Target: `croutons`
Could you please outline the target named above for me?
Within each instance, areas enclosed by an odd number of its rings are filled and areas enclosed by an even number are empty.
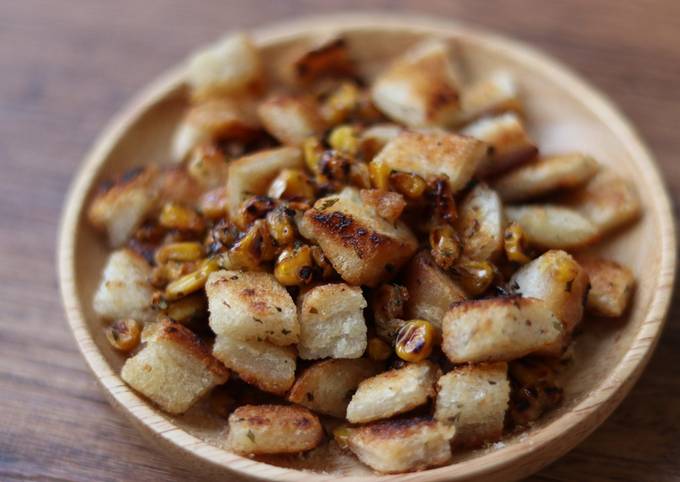
[[[457,192],[466,186],[475,172],[480,161],[487,154],[487,145],[475,139],[454,134],[434,131],[428,133],[404,131],[388,143],[373,160],[371,164],[378,168],[383,168],[388,171],[401,171],[416,174],[428,180],[446,175],[452,192]]]
[[[499,116],[490,118],[483,118],[465,127],[461,133],[481,140],[493,147],[491,153],[479,166],[476,173],[482,177],[499,174],[518,164],[535,157],[538,153],[538,149],[527,133],[521,120],[515,113],[506,113]]]
[[[298,342],[300,331],[295,304],[286,290],[271,273],[259,272],[219,271],[210,274],[205,288],[209,303],[210,319],[210,326],[216,334],[249,341],[268,341],[277,345],[284,346]]]
[[[426,403],[428,399],[434,396],[434,384],[439,374],[438,368],[430,362],[422,362],[409,364],[402,368],[388,371],[367,379],[360,383],[358,388],[347,408],[347,420],[353,423],[363,423],[386,418],[408,411]]]
[[[389,222],[394,223],[401,215],[406,206],[406,202],[401,194],[391,191],[387,191],[375,189],[362,189],[360,193],[362,201],[374,208],[378,215]]]
[[[601,316],[612,317],[622,316],[627,307],[635,286],[635,279],[633,274],[629,269],[614,261],[596,257],[585,256],[577,258],[579,263],[590,278],[590,287],[585,308],[590,312]]]
[[[109,257],[103,271],[100,283],[93,300],[93,307],[96,314],[103,319],[108,320],[131,318],[141,322],[154,321],[155,317],[151,304],[153,289],[150,283],[151,267],[145,259],[136,253],[128,249],[123,249],[112,252]]]
[[[93,199],[88,212],[88,221],[98,229],[107,233],[109,244],[113,247],[118,247],[124,244],[127,240],[141,224],[145,218],[155,206],[157,197],[155,185],[159,169],[152,165],[145,168],[130,170],[112,183],[104,185],[102,190]]]
[[[286,96],[278,95],[269,98],[260,104],[257,112],[262,123],[267,131],[284,144],[296,146],[301,144],[306,138],[321,135],[325,128],[324,124],[318,112],[318,107],[312,98],[301,96]]]
[[[423,319],[429,321],[441,331],[442,321],[451,304],[461,301],[467,298],[464,291],[449,275],[436,265],[429,252],[421,251],[411,260],[406,271],[405,280],[409,297],[406,306],[407,317],[411,319]]]
[[[412,127],[439,125],[445,125],[451,121],[459,109],[459,97],[457,75],[451,60],[448,46],[443,40],[431,39],[420,43],[409,50],[394,62],[375,81],[372,86],[372,99],[377,108],[390,118]]]
[[[145,340],[146,344],[142,350],[132,357],[127,359],[122,369],[121,378],[133,388],[151,400],[168,413],[179,414],[184,412],[214,387],[227,381],[230,372],[217,360],[211,356],[210,352],[190,330],[177,323],[163,321],[150,337]]]
[[[383,148],[387,143],[397,137],[404,129],[400,126],[396,124],[383,123],[370,126],[360,132],[360,150],[363,154],[364,158],[368,161],[372,160]]]
[[[187,163],[187,171],[191,178],[203,188],[223,188],[227,178],[228,170],[227,160],[223,152],[213,143],[207,143],[198,146],[192,150]],[[194,202],[196,201],[196,197],[194,197]]]
[[[446,464],[451,459],[451,446],[450,442],[455,433],[455,428],[427,418],[413,418],[382,421],[355,428],[349,428],[345,443],[350,450],[364,463],[376,471],[390,473],[416,471]]]
[[[345,359],[326,360],[319,362],[306,369],[299,377],[291,389],[288,397],[289,401],[302,405],[316,412],[339,418],[345,418],[347,406],[353,394],[360,382],[378,373],[381,368],[380,364],[365,358],[351,360]]]
[[[501,253],[503,246],[504,216],[502,203],[498,194],[484,183],[480,183],[467,194],[460,205],[457,226],[461,241],[464,255],[471,259],[478,260],[490,260],[495,258]]]
[[[411,231],[402,222],[390,223],[378,215],[375,210],[363,203],[356,189],[346,188],[338,195],[329,196],[318,200],[313,209],[307,210],[298,225],[301,234],[306,238],[317,242],[335,269],[346,282],[352,285],[362,285],[374,286],[394,275],[416,250],[417,242]]]
[[[541,299],[563,324],[566,337],[570,335],[581,320],[583,315],[583,307],[588,289],[589,279],[584,269],[567,252],[559,250],[552,250],[545,253],[524,266],[514,273],[509,282],[510,292],[524,297]],[[560,352],[562,348],[559,344],[553,348],[556,353]]]
[[[346,77],[354,75],[354,65],[351,58],[347,42],[343,37],[333,37],[324,39],[316,45],[311,46],[294,59],[292,63],[293,71],[296,79],[303,84],[308,84],[317,80],[329,77]]]
[[[440,378],[437,384],[437,394],[434,417],[441,422],[454,425],[456,430],[455,445],[473,447],[499,439],[502,434],[505,416],[510,397],[510,385],[507,374],[509,366],[504,362],[490,364],[468,365],[456,368]]]
[[[218,335],[213,346],[213,355],[231,369],[238,374],[241,379],[248,383],[256,386],[264,391],[280,395],[285,394],[295,381],[296,355],[295,350],[291,347],[282,347],[266,342],[240,340],[224,335]]]
[[[489,78],[483,79],[463,89],[461,96],[461,108],[456,117],[456,124],[467,123],[485,115],[494,115],[509,111],[521,114],[523,109],[519,97],[518,88],[512,76],[506,72],[495,72]]]
[[[320,444],[323,438],[323,429],[318,418],[306,408],[294,406],[274,405],[245,405],[236,409],[229,417],[229,431],[227,442],[230,448],[235,452],[246,455],[292,453],[310,450]]]
[[[238,93],[255,86],[263,80],[263,72],[259,53],[256,47],[248,36],[240,33],[230,35],[211,46],[194,54],[188,64],[188,82],[193,99],[202,99]]]
[[[363,310],[367,305],[360,288],[341,283],[323,285],[312,288],[301,296],[299,307],[299,317],[300,335],[298,347],[299,355],[302,359],[338,358],[358,358],[364,353],[367,343],[367,330],[363,314]]]
[[[228,199],[228,211],[232,219],[237,219],[242,202],[250,195],[263,195],[267,193],[270,184],[281,170],[287,168],[303,168],[303,162],[301,152],[297,147],[282,147],[268,150],[263,150],[231,162],[229,166],[227,183],[226,187]]]
[[[493,187],[505,202],[521,201],[545,195],[558,190],[575,188],[584,184],[594,176],[598,170],[598,163],[589,156],[577,153],[572,154],[558,155],[543,158],[536,161],[519,167],[493,181]]]
[[[493,361],[509,361],[535,352],[539,352],[562,341],[564,334],[564,326],[542,300],[516,297],[503,297],[478,300],[470,300],[457,303],[446,314],[443,321],[443,335],[442,350],[453,363]]]
[[[514,206],[506,207],[505,214],[509,221],[515,222],[521,226],[530,244],[549,249],[567,249],[583,247],[597,240],[598,234],[598,229],[589,219],[573,209],[549,204],[537,205]]]

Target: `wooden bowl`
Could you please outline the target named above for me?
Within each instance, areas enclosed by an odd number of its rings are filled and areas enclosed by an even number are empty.
[[[522,44],[462,26],[428,19],[361,15],[311,19],[259,30],[254,33],[269,67],[275,65],[282,52],[301,41],[331,31],[343,32],[369,77],[397,53],[427,34],[455,40],[460,44],[466,70],[474,78],[499,68],[513,73],[525,93],[530,130],[545,152],[576,150],[587,152],[635,182],[644,204],[644,216],[636,225],[620,233],[600,248],[633,269],[639,284],[626,320],[585,320],[583,332],[575,341],[576,360],[567,373],[564,404],[527,432],[507,439],[488,448],[459,454],[452,465],[414,474],[379,476],[362,467],[353,457],[328,449],[307,458],[272,458],[255,461],[224,451],[224,422],[201,414],[200,407],[178,418],[165,415],[126,386],[117,375],[124,359],[111,349],[92,310],[91,299],[109,248],[85,222],[84,211],[94,186],[101,179],[135,165],[167,159],[169,138],[187,102],[182,68],[175,69],[151,85],[104,132],[84,162],[72,186],[63,215],[59,245],[59,272],[63,299],[72,331],[84,356],[115,407],[170,456],[206,476],[277,480],[332,480],[351,475],[353,480],[469,480],[481,477],[485,480],[511,480],[530,474],[567,452],[601,424],[628,392],[646,364],[660,335],[672,292],[675,266],[675,238],[669,200],[656,165],[647,149],[627,120],[601,95],[565,67]],[[316,470],[317,474],[303,473],[297,469]]]

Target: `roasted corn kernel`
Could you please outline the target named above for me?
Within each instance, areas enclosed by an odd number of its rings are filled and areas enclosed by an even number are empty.
[[[459,259],[454,268],[454,272],[459,280],[464,289],[469,295],[474,296],[478,295],[486,291],[491,284],[496,274],[496,270],[493,264],[487,261],[479,261],[466,258]]]
[[[272,182],[269,189],[268,194],[271,198],[288,200],[295,199],[309,200],[314,199],[315,193],[314,185],[307,175],[302,170],[296,169],[284,169],[279,174]]]
[[[392,351],[390,347],[386,342],[381,339],[377,337],[373,337],[368,340],[367,346],[367,350],[369,358],[376,361],[384,361],[388,359],[391,355]]]
[[[235,269],[258,269],[261,262],[274,260],[276,253],[276,249],[271,236],[264,220],[256,220],[241,239],[230,249],[229,254],[230,259]]]
[[[190,296],[185,297],[168,304],[165,314],[171,319],[181,323],[185,323],[201,317],[205,315],[207,311],[206,297],[201,293],[197,293]]]
[[[126,352],[130,352],[139,345],[141,337],[141,327],[140,323],[133,319],[122,319],[114,322],[106,331],[106,336],[109,342],[115,349]]]
[[[389,190],[390,184],[390,178],[391,170],[387,164],[383,162],[375,161],[369,162],[369,171],[371,183],[374,188],[384,190]]]
[[[151,284],[157,287],[163,287],[168,283],[174,281],[183,276],[196,270],[200,264],[200,260],[188,261],[181,261],[169,260],[164,263],[158,265],[153,268],[151,276]]]
[[[238,223],[242,229],[244,229],[251,225],[254,221],[265,217],[267,213],[274,209],[277,206],[274,200],[267,196],[253,196],[242,203],[240,210]]]
[[[520,264],[525,264],[532,260],[526,255],[527,247],[527,240],[524,232],[519,224],[512,221],[506,228],[504,232],[504,247],[507,259],[512,262]]]
[[[416,200],[422,198],[428,185],[423,178],[415,174],[403,172],[392,172],[389,177],[389,181],[393,189],[409,199]]]
[[[163,245],[158,248],[155,254],[155,260],[158,265],[163,264],[170,260],[179,261],[193,261],[199,259],[203,256],[203,246],[198,242],[177,242]]]
[[[269,232],[272,238],[278,246],[286,246],[290,244],[295,240],[296,234],[296,230],[293,216],[295,215],[294,211],[281,206],[268,213],[266,217],[266,221]]]
[[[359,88],[353,83],[347,82],[343,82],[338,88],[331,93],[322,105],[320,110],[322,118],[330,125],[336,125],[348,119],[359,106],[360,94]]]
[[[203,288],[209,275],[213,272],[219,269],[218,263],[213,259],[206,259],[197,270],[182,277],[168,284],[165,291],[165,298],[169,301],[177,300]]]
[[[449,224],[445,224],[433,228],[430,232],[429,241],[430,241],[431,253],[436,263],[443,269],[447,269],[451,268],[459,257],[461,252],[460,242],[454,229]]]
[[[412,362],[418,362],[428,358],[432,351],[435,340],[435,332],[433,327],[429,321],[423,320],[411,320],[400,329],[397,335],[395,343],[395,351],[398,357],[405,361]]]
[[[359,149],[359,141],[358,132],[356,128],[350,125],[341,125],[332,130],[328,138],[328,142],[331,148],[337,151],[350,156],[355,156]]]
[[[174,202],[163,204],[159,218],[159,224],[164,227],[170,229],[174,229],[186,231],[202,231],[205,227],[205,223],[201,215],[194,210],[190,208]]]
[[[225,186],[222,186],[211,190],[202,195],[199,204],[199,209],[203,215],[209,219],[218,219],[225,216],[227,203],[227,195]]]
[[[338,181],[342,182],[348,179],[350,175],[352,161],[347,157],[338,151],[332,150],[325,150],[319,163],[320,169],[320,173],[328,179],[332,181]]]
[[[457,210],[454,198],[447,180],[443,179],[437,179],[432,186],[432,194],[434,206],[434,214],[437,219],[451,224],[457,219]]]
[[[347,448],[350,435],[352,429],[346,425],[340,425],[333,430],[333,435],[334,439],[338,445],[342,448]]]
[[[286,249],[280,254],[275,266],[274,273],[277,280],[284,286],[295,286],[309,283],[312,279],[313,271],[312,253],[309,245],[302,245],[300,246]]]
[[[319,170],[319,164],[323,151],[320,141],[314,137],[309,137],[304,141],[302,146],[305,163],[310,171],[316,174]]]
[[[311,247],[311,252],[314,262],[317,267],[319,272],[322,279],[326,279],[331,278],[335,274],[335,270],[328,259],[323,252],[319,246],[315,245]]]

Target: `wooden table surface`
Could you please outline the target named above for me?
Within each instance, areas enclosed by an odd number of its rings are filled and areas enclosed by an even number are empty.
[[[612,97],[637,126],[659,160],[675,201],[680,185],[680,0],[592,1],[456,1],[434,0],[408,1],[250,1],[240,2],[159,0],[79,1],[4,0],[0,2],[0,331],[0,480],[194,480],[194,476],[159,454],[109,407],[80,355],[69,332],[59,299],[54,257],[57,226],[65,193],[82,156],[107,121],[137,90],[194,48],[233,28],[244,29],[303,14],[366,8],[415,11],[477,24],[524,40],[563,60]],[[594,480],[666,481],[680,480],[680,301],[676,298],[660,346],[638,385],[611,418],[580,446],[531,480],[587,481]]]

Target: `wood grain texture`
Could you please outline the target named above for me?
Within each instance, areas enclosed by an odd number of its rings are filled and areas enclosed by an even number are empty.
[[[360,2],[325,2],[323,9],[311,2],[247,2],[236,4],[203,1],[200,8],[178,2],[113,3],[24,1],[0,5],[0,161],[4,170],[0,182],[0,275],[5,282],[0,295],[0,452],[0,479],[136,480],[191,479],[193,475],[162,457],[110,408],[75,347],[62,315],[53,263],[56,227],[65,190],[81,157],[105,122],[134,92],[190,50],[232,27],[246,28],[283,17],[343,7],[362,8]],[[665,171],[672,192],[680,185],[680,173],[674,160],[680,146],[675,129],[680,123],[680,69],[679,5],[672,1],[638,2],[631,6],[610,2],[427,2],[389,2],[404,7],[475,23],[527,40],[573,66],[616,100],[649,141]],[[661,347],[639,384],[612,418],[576,450],[536,476],[534,480],[676,480],[680,475],[680,383],[674,348],[680,343],[680,329],[674,321],[680,306],[674,305]],[[642,25],[648,25],[644,35],[636,35]],[[370,8],[385,6],[388,2],[375,2]]]

